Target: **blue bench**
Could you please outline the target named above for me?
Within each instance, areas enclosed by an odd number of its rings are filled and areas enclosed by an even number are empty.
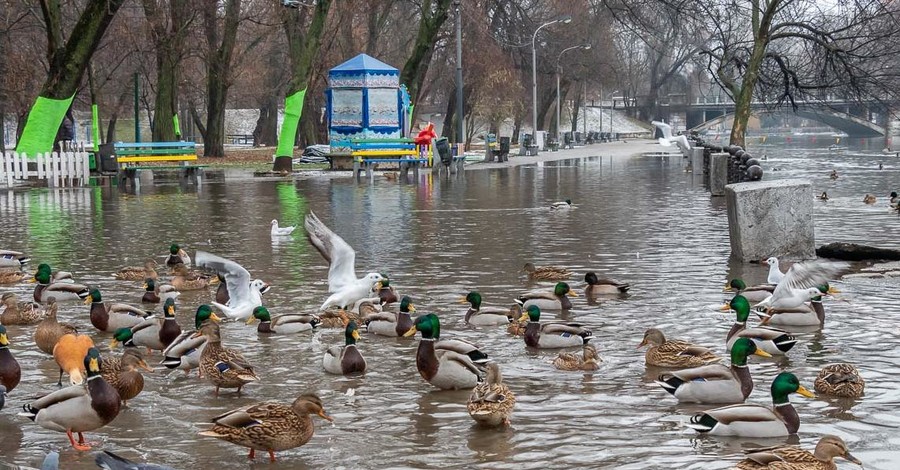
[[[113,145],[118,166],[118,180],[120,184],[125,183],[130,180],[136,189],[140,183],[138,177],[141,170],[157,171],[162,170],[178,170],[185,179],[192,176],[199,178],[205,165],[192,165],[188,163],[198,161],[195,142],[148,142],[132,143],[118,142]],[[175,162],[179,165],[155,165],[155,163],[166,163]],[[150,163],[153,165],[141,165]]]

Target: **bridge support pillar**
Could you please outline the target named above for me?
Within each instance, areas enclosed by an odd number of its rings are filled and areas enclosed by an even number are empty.
[[[893,141],[894,123],[894,115],[895,110],[891,109],[887,113],[884,126],[885,131],[884,136],[884,148],[894,150],[892,145]]]
[[[787,179],[774,181],[741,183],[726,185],[725,190],[732,258],[742,261],[760,260],[773,256],[780,258],[798,260],[815,258],[815,246],[813,206],[810,202],[814,199],[811,184],[808,180]]]

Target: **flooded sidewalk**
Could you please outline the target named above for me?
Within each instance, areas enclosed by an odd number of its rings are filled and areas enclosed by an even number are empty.
[[[561,149],[555,152],[548,151],[542,152],[535,156],[520,156],[511,152],[508,161],[487,163],[466,161],[465,170],[473,170],[506,168],[524,165],[532,165],[540,162],[544,162],[600,156],[613,157],[628,157],[653,152],[678,152],[677,147],[662,147],[656,140],[642,139],[627,139],[627,140],[605,143],[600,143],[568,149]]]

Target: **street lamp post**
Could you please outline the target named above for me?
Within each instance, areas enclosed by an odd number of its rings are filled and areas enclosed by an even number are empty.
[[[600,132],[603,133],[603,118],[602,114],[603,108],[603,97],[602,88],[601,86],[600,99]],[[610,111],[610,128],[609,133],[610,141],[612,138],[613,118],[612,113],[613,115],[614,104],[611,104]],[[619,92],[619,90],[615,90],[611,92],[605,97],[608,99],[614,94]]]
[[[533,111],[532,121],[533,126],[532,135],[532,145],[536,145],[536,137],[538,128],[537,123],[537,80],[536,76],[537,72],[536,63],[536,38],[539,31],[543,28],[560,22],[566,24],[570,23],[572,19],[571,16],[565,16],[542,24],[534,31],[532,39],[532,69],[533,81],[532,85]]]
[[[561,51],[557,57],[556,66],[556,86],[557,90],[556,115],[556,139],[558,143],[560,140],[560,129],[561,107],[561,100],[560,77],[562,72],[560,64],[560,60],[563,54],[569,50],[580,49],[588,50],[591,48],[591,44],[584,44],[582,45],[572,46]]]
[[[464,141],[464,130],[463,87],[462,64],[461,18],[460,11],[460,1],[456,0],[454,4],[456,11],[456,85],[457,91],[456,95],[457,103],[457,134],[456,143],[458,144],[457,149],[460,155],[462,155],[462,149],[461,145]]]

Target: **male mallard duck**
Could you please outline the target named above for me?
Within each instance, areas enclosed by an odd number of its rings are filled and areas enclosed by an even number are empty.
[[[31,259],[21,252],[10,250],[0,250],[0,269],[7,269],[11,268],[16,269],[20,269]]]
[[[490,426],[508,425],[510,416],[514,408],[516,401],[515,396],[511,390],[503,383],[499,365],[493,362],[486,364],[486,377],[485,381],[476,385],[471,393],[467,402],[467,409],[470,416],[480,425]]]
[[[224,276],[218,273],[216,274],[218,285],[215,296],[215,302],[224,305],[228,304],[230,300],[230,296],[228,292],[228,288],[227,283]]]
[[[368,332],[383,336],[400,337],[404,336],[415,325],[410,315],[417,310],[408,296],[404,296],[401,301],[399,313],[395,314],[390,312],[382,312],[368,315],[365,319],[365,323]]]
[[[863,199],[864,204],[874,204],[877,202],[877,198],[873,195],[869,194],[866,194]]]
[[[839,178],[839,176],[836,170],[833,169],[829,177],[834,180],[835,180]]]
[[[600,278],[593,272],[587,272],[584,277],[584,281],[588,284],[585,288],[585,295],[589,297],[600,295],[621,294],[625,294],[630,289],[630,285],[610,278]]]
[[[771,295],[775,289],[775,285],[769,284],[762,284],[748,287],[742,279],[736,278],[730,280],[726,286],[724,291],[733,291],[744,296],[749,301],[753,303],[757,303],[765,299]]]
[[[778,470],[836,470],[837,466],[833,461],[835,457],[841,457],[862,467],[862,462],[850,454],[846,444],[839,436],[825,435],[820,439],[813,453],[804,450],[797,446],[788,445],[746,450],[747,457],[736,466],[736,470],[763,470],[767,469]]]
[[[155,303],[164,302],[168,300],[177,298],[180,294],[175,288],[175,287],[169,284],[160,284],[155,280],[151,278],[147,278],[145,281],[144,286],[145,291],[141,300],[142,303]]]
[[[153,316],[149,317],[140,323],[130,328],[121,328],[116,330],[109,349],[114,349],[120,341],[126,346],[143,347],[147,348],[149,353],[153,350],[164,351],[181,333],[181,328],[177,322],[175,315],[175,304],[173,299],[168,299],[163,307],[164,317],[160,318]]]
[[[169,252],[165,260],[165,266],[173,267],[180,263],[190,267],[191,263],[191,259],[187,252],[181,248],[178,244],[172,244],[169,248]]]
[[[376,284],[377,291],[376,292],[377,296],[380,300],[380,305],[386,305],[398,302],[400,298],[395,288],[390,285],[390,280],[385,273],[381,275],[385,278],[378,284]]]
[[[890,200],[890,205],[897,205],[900,201],[900,196],[896,191],[892,191],[889,196]]]
[[[209,305],[204,304],[199,306],[195,314],[195,330],[190,330],[182,332],[163,352],[164,358],[160,363],[170,369],[178,368],[184,370],[186,374],[189,374],[191,369],[199,368],[201,354],[207,342],[206,336],[196,336],[197,330],[207,323],[221,321]]]
[[[18,296],[14,293],[5,293],[0,298],[0,302],[5,306],[4,310],[0,316],[0,324],[7,325],[30,325],[39,322],[45,318],[46,313],[39,303],[30,301],[18,302]]]
[[[59,338],[52,352],[54,358],[60,369],[59,380],[57,385],[62,387],[62,377],[64,372],[68,374],[72,385],[77,385],[83,383],[84,379],[84,370],[83,358],[94,345],[93,341],[89,336],[76,333],[66,334]]]
[[[144,369],[149,372],[153,372],[153,369],[146,363],[138,348],[126,348],[121,356],[117,357],[108,356],[103,359],[103,364],[101,375],[117,392],[124,405],[127,406],[127,401],[138,395],[143,389],[144,383],[144,379],[138,368]]]
[[[596,370],[600,367],[598,362],[602,361],[593,345],[587,344],[583,346],[581,356],[575,353],[565,352],[560,352],[558,356],[552,363],[557,369],[567,371],[591,371]]]
[[[822,300],[823,295],[831,295],[841,292],[826,283],[816,287],[819,295],[811,296],[809,306],[804,305],[791,309],[786,310],[765,308],[764,304],[759,304],[756,313],[762,320],[760,325],[775,325],[784,327],[799,326],[819,326],[824,325],[825,319],[825,310]]]
[[[17,361],[13,356],[9,349],[9,342],[6,327],[0,324],[0,384],[6,387],[6,392],[11,392],[18,384],[21,378],[21,369]]]
[[[645,355],[645,361],[647,366],[678,368],[698,367],[716,362],[722,359],[713,353],[711,349],[680,340],[667,340],[662,332],[654,327],[645,331],[642,342],[636,347],[650,346]]]
[[[552,203],[550,207],[551,210],[564,210],[572,208],[572,203],[571,199],[565,199],[567,200]]]
[[[661,374],[656,382],[680,402],[699,403],[742,403],[753,390],[753,381],[747,365],[748,356],[755,354],[764,357],[772,357],[768,353],[757,348],[751,339],[739,338],[731,349],[731,367],[720,364],[713,364]]]
[[[242,387],[248,383],[258,381],[259,377],[254,373],[253,368],[237,350],[222,347],[219,325],[214,322],[208,322],[199,329],[195,336],[207,336],[207,343],[200,356],[200,368],[205,377],[216,387],[215,393],[217,397],[220,388],[236,388],[239,395]]]
[[[479,292],[471,291],[466,297],[461,299],[459,303],[469,303],[470,307],[465,314],[465,323],[476,326],[486,326],[507,325],[511,322],[517,319],[521,312],[517,305],[513,308],[491,307],[482,307],[482,298]]]
[[[820,372],[814,382],[814,387],[817,392],[824,395],[852,398],[858,398],[862,396],[864,392],[865,382],[856,367],[847,363],[837,363],[825,366]]]
[[[438,317],[433,314],[428,314],[417,317],[414,324],[403,336],[414,336],[417,330],[422,333],[422,339],[419,343],[417,350],[416,361],[417,368],[422,378],[434,386],[444,390],[468,388],[474,387],[481,379],[481,372],[476,364],[487,362],[487,355],[483,353],[473,344],[459,340],[440,340],[440,323]]]
[[[541,310],[568,310],[572,308],[572,304],[568,297],[576,297],[578,296],[570,287],[566,282],[558,282],[552,290],[536,290],[528,292],[519,296],[516,300],[522,307],[526,309],[530,306],[534,305],[538,306]]]
[[[132,266],[123,268],[114,274],[115,278],[120,280],[137,281],[148,279],[158,280],[158,274],[155,268],[158,267],[158,263],[152,259],[147,259],[142,267],[138,267]]]
[[[786,354],[797,342],[795,337],[782,330],[766,327],[747,328],[746,323],[749,317],[750,309],[750,303],[743,295],[737,293],[721,310],[734,310],[736,314],[735,322],[726,337],[726,344],[729,352],[737,339],[743,337],[753,340],[757,347],[773,356]]]
[[[68,334],[77,334],[77,329],[72,325],[58,322],[57,317],[58,308],[54,297],[48,298],[48,305],[46,311],[46,317],[38,325],[34,333],[34,340],[40,350],[48,354],[53,354],[54,347],[62,336]]]
[[[350,321],[345,329],[345,346],[332,346],[325,351],[323,359],[323,366],[326,372],[333,374],[344,375],[356,373],[365,373],[367,366],[365,358],[360,353],[356,344],[360,337],[356,321]]]
[[[120,303],[108,304],[102,301],[102,297],[99,289],[93,288],[83,303],[90,304],[90,319],[93,326],[99,330],[105,332],[112,333],[121,328],[130,328],[139,324],[152,314],[137,307]]]
[[[808,398],[815,398],[814,394],[805,389],[794,374],[782,372],[774,380],[771,387],[771,392],[774,408],[753,404],[739,404],[714,409],[694,415],[686,425],[699,432],[722,436],[762,437],[780,437],[796,433],[800,424],[800,417],[789,401],[788,394],[797,393]]]
[[[820,195],[816,198],[823,201],[827,201],[829,200],[829,196],[828,196],[826,191],[822,191],[824,192]]]
[[[34,290],[33,297],[36,302],[46,302],[47,298],[54,297],[57,301],[78,300],[84,299],[88,295],[89,291],[87,286],[80,284],[65,282],[55,282],[51,284],[51,275],[49,271],[39,271],[34,276],[33,281],[37,283]]]
[[[25,416],[47,429],[66,433],[73,447],[78,450],[90,450],[90,446],[86,445],[82,433],[103,427],[114,419],[120,411],[120,402],[118,393],[101,375],[101,359],[99,351],[95,348],[90,348],[83,359],[83,366],[87,372],[87,386],[74,385],[52,393],[22,407],[24,411],[20,416]],[[74,441],[73,433],[77,433],[79,438],[78,442]]]
[[[47,263],[39,264],[36,272],[44,272],[49,274],[50,278],[50,283],[56,283],[60,282],[65,283],[75,283],[73,276],[71,272],[61,271],[52,271],[51,267]]]
[[[10,284],[17,283],[27,278],[29,275],[22,271],[0,271],[0,284]]]
[[[532,263],[526,263],[523,268],[523,271],[527,273],[530,280],[562,281],[570,279],[572,275],[571,271],[565,268],[553,266],[545,266],[537,267]]]
[[[518,320],[528,320],[524,336],[525,345],[535,348],[560,348],[581,346],[587,343],[592,337],[592,332],[584,328],[579,324],[558,322],[540,323],[540,317],[541,313],[540,308],[535,305],[530,305]]]
[[[248,458],[254,459],[256,450],[268,451],[271,463],[275,461],[275,452],[291,449],[306,444],[314,434],[314,428],[310,415],[317,415],[330,422],[334,420],[326,414],[318,395],[300,395],[291,405],[272,402],[266,402],[233,410],[212,419],[214,425],[210,430],[201,432],[200,435],[218,438],[250,449]]]
[[[219,279],[204,275],[197,275],[193,273],[183,264],[178,264],[173,269],[173,277],[170,283],[177,291],[201,290],[205,289],[216,282],[212,279]]]
[[[259,306],[254,309],[252,314],[245,324],[249,325],[258,319],[260,322],[256,331],[259,333],[291,334],[313,330],[320,322],[318,316],[311,314],[284,314],[271,317],[269,312],[265,306]]]

